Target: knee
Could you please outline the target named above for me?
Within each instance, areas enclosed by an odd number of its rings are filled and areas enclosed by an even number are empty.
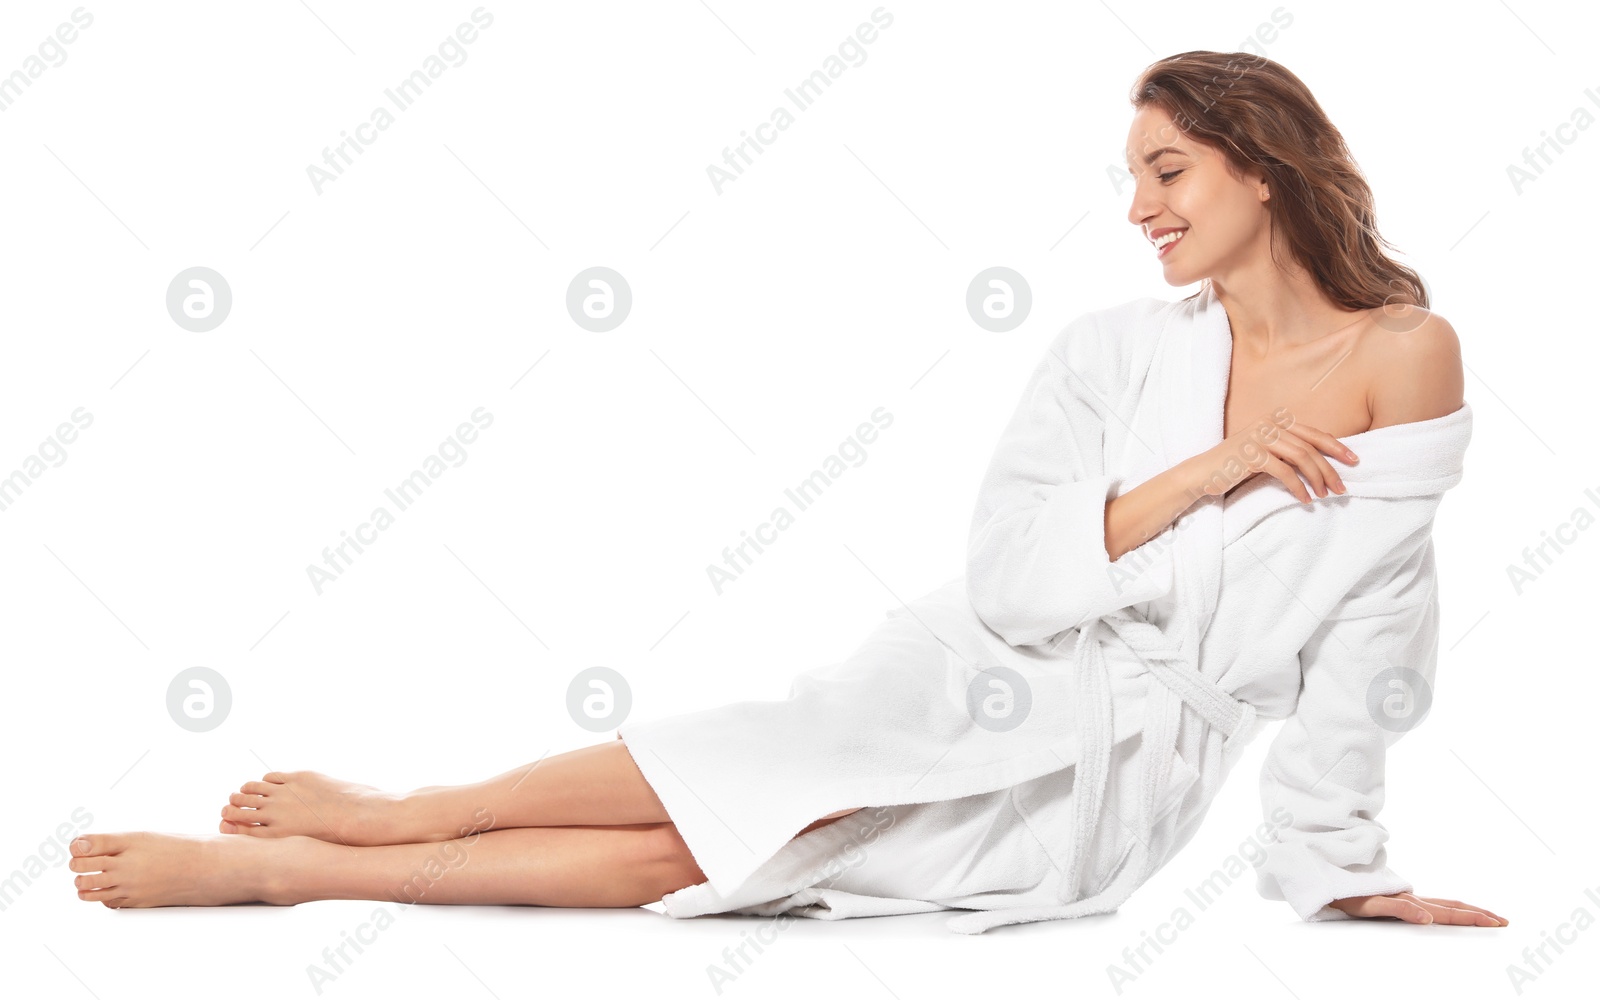
[[[651,874],[652,884],[661,886],[661,896],[708,880],[693,858],[691,852],[674,823],[653,824],[646,845],[645,866]]]

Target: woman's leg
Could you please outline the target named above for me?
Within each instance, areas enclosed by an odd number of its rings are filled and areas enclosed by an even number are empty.
[[[460,836],[490,814],[495,828],[668,823],[667,813],[619,739],[558,754],[477,783],[455,786],[430,786],[399,795],[305,771],[269,773],[260,781],[246,783],[222,811],[221,832],[266,837],[306,836],[356,846],[443,842]]]
[[[118,908],[263,902],[283,905],[322,899],[356,899],[449,904],[526,904],[567,907],[634,907],[659,900],[663,895],[706,880],[671,823],[634,826],[566,827],[494,830],[436,843],[352,848],[311,838],[195,837],[149,833],[87,834],[72,843],[71,868],[80,899]]]
[[[456,786],[430,786],[402,794],[386,793],[370,787],[339,781],[314,772],[271,772],[258,782],[247,782],[222,811],[221,832],[271,838],[305,836],[352,846],[437,843],[457,838],[469,829],[530,827],[609,826],[669,823],[671,819],[620,739],[552,756],[478,783]],[[848,809],[832,813],[797,834],[856,810]]]

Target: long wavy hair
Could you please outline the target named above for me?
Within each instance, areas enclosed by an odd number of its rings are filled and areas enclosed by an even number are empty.
[[[1221,151],[1233,176],[1242,179],[1243,169],[1252,166],[1265,174],[1271,196],[1266,204],[1272,220],[1270,244],[1273,260],[1282,266],[1281,248],[1311,275],[1334,303],[1353,310],[1403,303],[1428,308],[1428,295],[1419,273],[1389,258],[1384,249],[1397,250],[1377,232],[1373,193],[1340,134],[1302,80],[1279,63],[1252,53],[1196,50],[1169,56],[1144,69],[1129,96],[1136,111],[1152,105],[1166,112],[1186,137]]]

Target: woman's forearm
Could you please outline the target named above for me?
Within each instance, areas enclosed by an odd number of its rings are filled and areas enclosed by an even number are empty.
[[[1108,557],[1114,561],[1164,530],[1204,494],[1204,479],[1198,470],[1204,466],[1205,454],[1192,457],[1157,475],[1124,494],[1108,501],[1105,510],[1105,536]]]

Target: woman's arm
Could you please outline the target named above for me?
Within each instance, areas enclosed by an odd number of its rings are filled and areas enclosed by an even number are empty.
[[[1281,407],[1255,424],[1244,427],[1210,449],[1184,461],[1107,503],[1104,529],[1108,558],[1115,560],[1166,529],[1202,496],[1223,494],[1258,472],[1273,476],[1302,502],[1309,502],[1309,491],[1299,478],[1304,477],[1318,497],[1345,492],[1344,484],[1324,455],[1337,455],[1348,465],[1358,460],[1354,453],[1330,434],[1302,423],[1295,423],[1287,408]]]
[[[1107,502],[1121,481],[1107,471],[1104,459],[1106,420],[1134,381],[1114,344],[1102,342],[1095,312],[1076,318],[1056,337],[1034,369],[994,451],[979,488],[969,534],[966,575],[968,597],[981,620],[1013,647],[1036,643],[1069,628],[1167,592],[1172,586],[1171,556],[1113,561],[1108,557],[1106,537]]]
[[[1300,652],[1301,686],[1295,712],[1275,734],[1259,779],[1263,812],[1282,829],[1257,866],[1257,888],[1264,898],[1287,901],[1304,921],[1348,919],[1350,914],[1327,904],[1344,898],[1412,892],[1411,883],[1388,866],[1385,844],[1390,834],[1378,819],[1385,798],[1385,767],[1388,748],[1426,719],[1437,661],[1438,606],[1430,522],[1398,546],[1331,609]]]
[[[1207,452],[1193,457],[1147,480],[1126,493],[1108,500],[1105,507],[1104,539],[1108,559],[1115,560],[1142,545],[1166,529],[1204,494],[1201,487],[1205,480],[1202,470],[1207,463]]]
[[[1204,495],[1221,494],[1257,471],[1278,477],[1297,497],[1309,499],[1296,471],[1326,496],[1325,484],[1343,487],[1321,452],[1356,460],[1334,437],[1304,425],[1290,425],[1283,410],[1239,431],[1223,441],[1115,497],[1122,480],[1107,472],[1104,455],[1107,421],[1139,374],[1098,325],[1101,312],[1081,315],[1059,333],[1035,367],[995,449],[979,489],[969,534],[966,577],[968,597],[981,620],[1013,646],[1037,643],[1064,630],[1169,592],[1173,582],[1170,552],[1135,553]],[[1128,306],[1156,310],[1165,304],[1154,299]]]
[[[1387,749],[1427,718],[1437,663],[1438,633],[1437,581],[1430,522],[1399,545],[1340,600],[1301,651],[1302,684],[1295,711],[1274,737],[1261,775],[1260,792],[1265,813],[1282,829],[1257,866],[1257,888],[1264,898],[1287,901],[1304,921],[1391,916],[1410,921],[1501,926],[1498,916],[1457,901],[1414,896],[1411,882],[1389,867],[1385,845],[1389,834],[1378,818],[1384,799]]]

